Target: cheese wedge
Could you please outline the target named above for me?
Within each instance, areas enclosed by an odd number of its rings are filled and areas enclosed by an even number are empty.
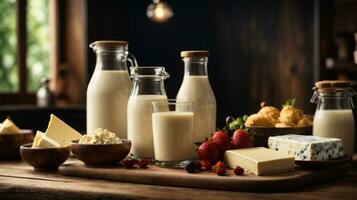
[[[51,114],[50,119],[50,121],[47,129],[45,133],[45,135],[53,140],[58,143],[61,147],[68,146],[69,146],[71,141],[74,140],[79,139],[83,136],[81,134],[71,127],[57,117],[55,115]]]
[[[1,125],[0,128],[0,134],[3,133],[20,133],[20,129],[10,120],[9,119],[5,119]]]
[[[58,148],[61,146],[57,142],[46,136],[45,133],[43,133],[39,131],[37,131],[32,148]]]
[[[295,161],[294,157],[283,153],[272,150],[262,147],[253,147],[251,148],[246,148],[233,150],[229,150],[225,152],[224,159],[225,163],[231,168],[238,166],[242,167],[246,172],[255,174],[256,175],[267,175],[281,173],[290,171],[294,170],[294,165]]]

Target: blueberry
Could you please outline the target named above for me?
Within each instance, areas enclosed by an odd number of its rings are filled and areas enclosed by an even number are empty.
[[[199,169],[198,168],[197,164],[193,161],[189,161],[184,167],[185,170],[189,173],[193,173],[198,172]]]

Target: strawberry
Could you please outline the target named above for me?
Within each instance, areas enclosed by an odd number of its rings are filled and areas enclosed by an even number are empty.
[[[213,141],[206,141],[200,145],[198,149],[198,155],[201,161],[202,160],[207,160],[212,164],[216,163],[219,160],[220,156],[219,148],[217,146]]]
[[[242,129],[237,129],[234,133],[231,139],[231,144],[233,148],[234,149],[238,149],[243,148],[252,147],[253,145],[252,139],[248,133]]]
[[[243,175],[244,173],[244,169],[238,166],[236,166],[233,171],[235,173],[233,174],[239,175]]]
[[[211,139],[217,146],[220,152],[220,160],[222,160],[225,152],[226,150],[230,149],[230,140],[227,134],[222,131],[218,131],[216,132],[215,132]]]

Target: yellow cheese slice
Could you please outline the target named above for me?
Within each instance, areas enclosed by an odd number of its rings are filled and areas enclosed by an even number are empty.
[[[61,147],[70,145],[70,142],[73,140],[79,139],[83,136],[81,134],[71,127],[57,117],[55,115],[51,114],[50,119],[50,121],[47,129],[45,133],[45,135],[53,140],[58,143]]]
[[[253,147],[251,148],[246,148],[226,151],[224,155],[224,160],[227,165],[231,168],[235,168],[237,166],[244,168],[247,172],[256,174],[257,175],[265,175],[281,173],[290,171],[294,170],[295,158],[286,154],[269,149],[262,147]]]
[[[5,119],[1,125],[0,128],[0,133],[20,133],[20,129],[10,120],[9,119]]]
[[[48,137],[43,133],[39,131],[37,131],[32,148],[58,148],[61,146],[57,142]]]

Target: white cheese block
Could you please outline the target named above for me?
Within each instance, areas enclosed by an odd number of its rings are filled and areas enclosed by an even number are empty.
[[[81,134],[71,127],[57,117],[55,115],[51,114],[50,119],[50,121],[47,129],[45,133],[46,136],[52,139],[58,143],[61,147],[70,145],[70,142],[73,140],[79,139],[83,136]]]
[[[268,141],[268,145],[270,149],[288,154],[295,157],[295,160],[326,160],[338,158],[344,156],[343,144],[341,139],[333,138],[325,138],[316,136],[296,135],[284,135],[278,136],[269,137]]]
[[[20,133],[20,129],[10,120],[9,119],[5,119],[1,125],[0,126],[0,134],[3,133]]]
[[[281,173],[295,170],[294,169],[294,157],[262,147],[254,147],[250,148],[246,148],[226,151],[224,156],[224,160],[227,166],[234,168],[238,166],[242,167],[246,172],[251,173],[258,175],[267,175]]]
[[[33,148],[58,148],[61,146],[57,142],[50,138],[45,135],[46,134],[39,131],[37,131],[32,147]]]

